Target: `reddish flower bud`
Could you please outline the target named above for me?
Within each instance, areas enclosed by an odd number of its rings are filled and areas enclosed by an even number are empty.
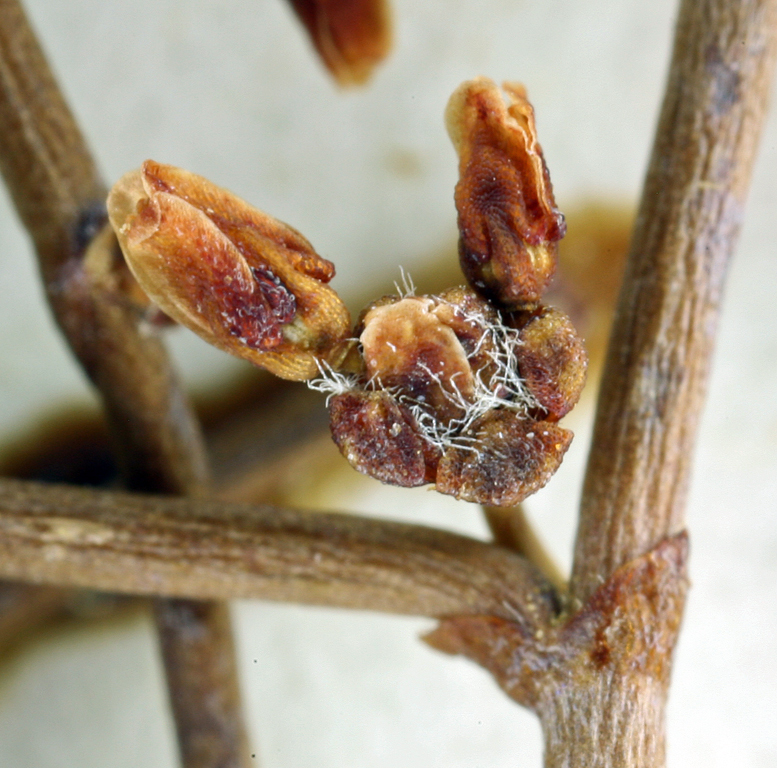
[[[308,32],[314,45],[326,66],[341,85],[361,84],[369,78],[375,66],[385,58],[391,48],[391,32],[390,15],[387,0],[291,0],[292,6]]]
[[[439,296],[385,297],[366,309],[356,327],[364,362],[361,375],[351,378],[335,374],[313,385],[333,395],[330,402],[330,424],[335,441],[354,468],[386,483],[408,487],[434,481],[436,490],[469,501],[493,505],[511,505],[543,486],[557,469],[573,435],[542,418],[546,411],[522,380],[519,364],[525,345],[518,330],[504,326],[498,313],[469,288],[454,288]],[[535,368],[540,370],[546,345],[535,350]],[[523,330],[534,344],[530,315]],[[543,327],[540,314],[534,322]]]
[[[349,313],[335,292],[325,284],[334,276],[334,265],[318,256],[308,241],[299,232],[248,205],[231,193],[194,174],[147,160],[140,170],[126,174],[113,188],[108,199],[108,212],[128,264],[144,291],[165,313],[216,346],[287,379],[302,380],[317,375],[320,365],[349,333]]]
[[[558,241],[565,235],[564,217],[556,208],[548,173],[536,135],[533,110],[521,85],[510,83],[503,84],[510,103],[506,105],[496,85],[490,79],[478,78],[461,85],[451,97],[446,112],[446,125],[459,157],[459,181],[454,192],[460,233],[459,253],[462,270],[470,285],[500,308],[522,309],[538,303],[555,271]]]

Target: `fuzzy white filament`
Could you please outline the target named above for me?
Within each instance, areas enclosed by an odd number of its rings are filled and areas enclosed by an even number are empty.
[[[416,287],[409,272],[406,272],[404,268],[400,265],[401,285],[395,281],[394,285],[398,295],[402,299],[414,296],[416,295]]]
[[[428,411],[428,406],[411,397],[400,393],[394,396],[409,408],[418,425],[421,436],[431,444],[443,451],[447,448],[454,447],[479,453],[479,439],[465,434],[476,420],[488,412],[498,408],[510,410],[523,414],[541,407],[526,386],[518,371],[515,349],[520,343],[519,332],[504,325],[500,317],[491,322],[482,315],[471,313],[463,315],[465,321],[473,324],[483,331],[472,353],[467,357],[470,361],[486,344],[487,355],[494,364],[492,373],[487,382],[482,379],[482,370],[474,371],[474,391],[471,398],[464,397],[456,383],[454,374],[447,382],[448,386],[443,386],[443,381],[422,362],[421,367],[433,381],[439,385],[444,397],[461,412],[462,416],[443,423]]]
[[[326,405],[328,406],[332,397],[356,390],[360,388],[356,378],[334,370],[329,364],[324,361],[316,360],[321,375],[317,378],[309,380],[307,383],[308,388],[326,395]]]
[[[378,378],[373,378],[365,383],[359,383],[356,378],[337,372],[325,363],[318,364],[322,376],[307,383],[310,388],[327,395],[327,404],[333,396],[356,390],[367,391],[383,390],[408,409],[416,422],[421,437],[442,452],[451,447],[480,453],[479,439],[467,433],[475,421],[493,409],[506,409],[525,415],[532,411],[541,410],[541,406],[527,388],[519,373],[515,349],[522,343],[519,332],[504,325],[500,315],[494,321],[477,312],[467,313],[441,297],[432,297],[438,304],[446,304],[467,323],[482,331],[475,346],[467,358],[470,363],[484,350],[491,363],[489,379],[484,381],[482,369],[473,372],[474,389],[471,396],[464,396],[455,380],[460,371],[445,381],[424,363],[419,363],[419,368],[438,386],[446,399],[462,416],[442,422],[430,410],[428,404],[403,392],[399,387],[385,388]],[[402,288],[396,285],[400,300],[414,295],[415,287],[409,275],[402,269]]]

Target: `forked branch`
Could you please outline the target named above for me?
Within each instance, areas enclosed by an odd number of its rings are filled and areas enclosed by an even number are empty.
[[[21,220],[34,240],[46,292],[55,316],[77,358],[101,394],[116,452],[126,483],[135,489],[199,495],[206,486],[208,472],[200,429],[187,404],[159,337],[150,331],[141,310],[133,304],[124,285],[127,276],[112,231],[106,226],[105,191],[87,146],[49,68],[44,55],[18,1],[0,0],[0,167]],[[166,603],[156,605],[164,649],[178,645],[180,653],[165,653],[172,705],[186,768],[202,768],[217,754],[222,765],[239,765],[247,754],[237,699],[234,654],[221,608],[188,613],[189,623],[163,621]],[[205,654],[220,664],[221,676],[199,675],[199,669],[183,669],[189,660],[201,661]],[[189,640],[194,630],[211,638],[200,644],[198,656],[189,656]],[[209,696],[213,716],[207,722],[197,717]],[[232,677],[223,691],[214,689]],[[193,722],[202,726],[197,733],[190,726]]]
[[[437,617],[460,614],[490,614],[511,620],[528,629],[550,621],[556,607],[549,584],[525,560],[507,550],[469,538],[424,527],[338,514],[309,513],[275,508],[116,493],[5,480],[0,483],[0,577],[131,593],[217,599],[258,598]]]
[[[681,530],[693,445],[706,384],[726,268],[736,240],[777,49],[777,0],[682,0],[667,91],[613,332],[582,503],[568,612],[560,617],[549,585],[525,560],[506,550],[452,534],[417,527],[348,517],[37,486],[7,481],[0,484],[0,577],[146,593],[215,598],[255,597],[418,614],[445,619],[430,641],[446,651],[468,654],[490,669],[509,694],[538,713],[546,736],[546,765],[659,768],[664,762],[664,708],[685,593],[687,540]],[[76,154],[70,178],[86,180],[67,201],[65,218],[45,201],[39,213],[23,165],[16,158],[3,167],[15,196],[19,189],[30,198],[18,207],[38,243],[49,288],[63,288],[83,214],[98,190],[89,158]],[[35,165],[35,123],[46,115],[19,121],[25,110],[5,105],[0,113],[25,158]],[[17,97],[24,79],[6,66],[3,73],[7,103]],[[41,155],[41,171],[68,164],[66,149]],[[43,173],[40,195],[56,200],[66,186]],[[121,349],[128,348],[120,326],[111,326]],[[13,36],[3,40],[3,49],[18,51]],[[0,0],[4,15],[16,4]],[[108,391],[121,383],[108,374]],[[141,395],[150,379],[139,378]]]

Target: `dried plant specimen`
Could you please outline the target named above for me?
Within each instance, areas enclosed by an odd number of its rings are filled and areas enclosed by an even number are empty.
[[[587,359],[583,344],[566,315],[539,302],[556,268],[557,242],[565,232],[564,218],[555,206],[548,172],[537,140],[532,109],[521,85],[507,84],[508,106],[493,81],[480,78],[461,85],[451,98],[446,113],[447,127],[460,158],[460,177],[455,196],[459,217],[461,267],[471,287],[453,289],[438,296],[399,295],[382,299],[364,311],[355,331],[362,363],[351,376],[329,375],[314,384],[331,395],[331,429],[339,448],[356,469],[383,481],[405,486],[434,482],[436,490],[465,500],[496,506],[514,505],[544,485],[559,466],[573,435],[554,424],[576,404],[585,381]],[[392,429],[400,435],[414,470],[384,460]],[[407,437],[408,415],[413,418],[420,441]]]
[[[330,375],[312,384],[331,394],[330,411],[333,436],[344,455],[358,470],[391,484],[409,486],[434,482],[438,491],[466,500],[498,506],[515,504],[543,486],[559,466],[573,434],[549,422],[557,418],[533,393],[522,377],[521,357],[533,362],[537,380],[548,388],[536,387],[552,405],[575,402],[583,382],[557,389],[541,376],[543,363],[564,361],[563,355],[548,356],[547,347],[564,346],[568,339],[544,323],[545,334],[532,334],[506,326],[499,312],[468,288],[456,288],[437,296],[398,296],[384,299],[366,311],[356,329],[365,366],[362,375]],[[404,464],[386,460],[391,436],[400,441],[408,457]],[[548,311],[554,319],[565,316],[556,310]],[[569,378],[562,363],[560,380]],[[556,322],[566,332],[568,322]]]
[[[556,242],[564,233],[564,218],[555,208],[548,175],[535,135],[532,109],[520,85],[505,86],[511,102],[506,107],[496,85],[483,77],[463,84],[452,97],[445,117],[460,158],[460,180],[456,190],[463,272],[469,283],[432,296],[418,296],[409,281],[399,293],[374,301],[361,314],[352,333],[344,305],[326,283],[334,274],[333,264],[319,257],[301,234],[196,175],[149,161],[119,182],[109,196],[109,214],[131,269],[147,293],[168,315],[220,347],[288,379],[309,380],[310,387],[327,393],[332,436],[345,457],[356,469],[383,482],[408,487],[433,483],[437,490],[464,500],[496,506],[514,505],[544,485],[558,468],[573,435],[555,423],[575,405],[585,380],[587,360],[583,344],[566,315],[539,302],[556,266]]]

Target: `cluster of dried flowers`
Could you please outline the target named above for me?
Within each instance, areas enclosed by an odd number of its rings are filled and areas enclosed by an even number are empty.
[[[470,501],[493,505],[513,505],[543,486],[558,467],[573,435],[556,423],[578,402],[588,361],[581,341],[565,314],[540,302],[556,266],[557,243],[565,233],[564,219],[555,206],[547,170],[537,141],[532,110],[520,85],[505,85],[508,104],[492,81],[480,78],[463,84],[452,96],[446,112],[447,127],[459,156],[460,178],[455,194],[460,234],[459,259],[468,284],[433,296],[415,296],[412,286],[372,303],[361,314],[352,332],[347,309],[327,284],[334,274],[334,265],[318,256],[304,236],[197,175],[149,161],[117,182],[108,199],[109,214],[128,263],[146,293],[168,315],[217,346],[287,379],[302,380],[327,393],[333,438],[353,467],[384,482],[407,487],[433,483],[438,491]]]

